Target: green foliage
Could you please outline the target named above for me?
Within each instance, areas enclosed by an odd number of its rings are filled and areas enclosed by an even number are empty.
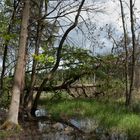
[[[88,71],[87,67],[88,68],[90,69],[93,68],[93,67],[95,60],[93,56],[92,56],[90,51],[82,49],[83,48],[79,48],[72,46],[73,47],[66,45],[63,47],[62,54],[62,60],[65,68],[66,67],[75,68],[75,67],[83,69],[87,69]]]
[[[96,88],[98,88],[98,91],[101,91],[105,93],[105,97],[116,97],[114,98],[118,97],[118,98],[122,97],[124,93],[125,85],[120,79],[114,79],[111,77],[106,78],[104,80],[100,81],[98,81],[98,84],[101,86]]]
[[[2,12],[0,12],[0,26],[1,24],[0,29],[0,38],[5,39],[4,37],[5,35],[6,30],[7,32],[7,23],[8,21],[4,16]]]
[[[6,90],[1,97],[0,100],[0,107],[4,108],[8,108],[10,103],[10,98],[11,98],[8,92]]]
[[[61,54],[61,59],[60,66],[53,78],[53,79],[51,82],[52,85],[54,85],[58,83],[62,82],[62,79],[65,80],[71,79],[76,77],[80,75],[80,77],[84,77],[83,76],[92,74],[95,72],[96,66],[95,66],[97,61],[96,58],[95,58],[92,56],[90,51],[79,48],[72,46],[64,45]],[[38,62],[38,67],[46,67],[46,73],[47,72],[48,72],[47,70],[53,68],[54,64],[54,63],[56,60],[56,58],[57,48],[54,48],[42,47],[42,52],[41,54],[36,56],[35,54],[32,55],[34,59],[36,59],[39,63]],[[44,77],[43,72],[39,75],[39,79],[40,78]]]
[[[10,91],[10,87],[12,80],[13,79],[8,77],[4,79],[4,84],[3,91],[2,95],[0,99],[0,107],[7,108],[9,107],[11,97],[10,93],[11,95]]]
[[[100,67],[99,67],[97,72],[97,76],[99,76],[99,78],[104,79],[110,76],[113,78],[117,78],[122,79],[122,74],[120,73],[123,73],[124,68],[122,68],[122,65],[119,61],[119,57],[111,54],[103,56],[97,56],[98,59],[100,59]]]
[[[99,92],[103,92],[105,93],[105,97],[116,97],[114,98],[118,97],[118,98],[123,96],[124,95],[125,83],[124,84],[123,69],[121,64],[120,66],[120,63],[118,59],[119,59],[118,56],[117,56],[110,54],[109,55],[101,56],[97,56],[100,61],[100,66],[99,66],[97,71],[96,72],[96,78],[97,76],[96,80],[97,84],[101,86],[96,88]]]
[[[48,56],[47,54],[43,53],[38,55],[32,54],[32,57],[37,61],[43,64],[54,63],[55,61],[54,57],[52,56]]]
[[[11,7],[13,3],[12,2],[11,0],[5,0],[5,4],[6,6],[10,6]]]
[[[8,41],[17,37],[17,35],[15,34],[8,34],[4,33],[0,35],[1,38],[2,36],[3,40]]]
[[[50,56],[49,55],[47,59],[49,61],[47,62],[54,63],[55,60],[54,57]]]
[[[140,127],[140,123],[139,114],[136,114],[130,110],[126,108],[125,108],[124,104],[117,102],[112,102],[98,101],[86,99],[81,99],[63,100],[59,100],[56,102],[55,100],[54,102],[50,104],[50,102],[46,99],[45,98],[41,100],[44,100],[45,106],[49,113],[50,113],[55,117],[61,117],[62,114],[64,114],[69,118],[73,117],[86,118],[92,118],[98,121],[98,126],[109,132],[124,133],[134,138],[135,137],[140,136],[140,131],[139,133]]]

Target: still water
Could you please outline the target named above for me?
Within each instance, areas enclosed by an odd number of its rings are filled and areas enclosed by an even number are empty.
[[[76,118],[72,118],[68,120],[69,124],[73,124],[71,125],[75,127],[72,127],[61,122],[40,121],[38,121],[37,126],[37,128],[42,135],[41,134],[40,139],[45,140],[126,140],[128,139],[126,135],[122,133],[122,134],[111,133],[107,132],[102,128],[99,125],[98,127],[98,122],[93,119],[86,118],[82,119]],[[36,112],[36,116],[46,116],[47,114],[47,112],[41,109]],[[79,130],[81,131],[76,131]],[[76,128],[78,129],[75,129]]]

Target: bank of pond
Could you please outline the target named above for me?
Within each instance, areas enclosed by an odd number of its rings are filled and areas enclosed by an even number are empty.
[[[125,106],[123,101],[96,100],[94,99],[53,99],[51,100],[44,97],[40,99],[38,110],[36,111],[36,115],[38,119],[33,121],[27,121],[20,123],[23,127],[22,135],[16,135],[15,138],[25,139],[50,140],[80,140],[118,140],[140,140],[140,105],[138,102],[129,108]],[[1,139],[5,137],[5,132],[0,131],[0,137]],[[14,132],[10,135],[9,133],[8,137],[14,138]]]

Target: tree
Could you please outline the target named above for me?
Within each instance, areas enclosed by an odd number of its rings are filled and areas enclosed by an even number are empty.
[[[128,53],[127,38],[127,34],[126,29],[125,18],[123,5],[122,0],[120,0],[121,11],[121,15],[122,19],[123,28],[124,40],[123,38],[124,42],[125,56],[125,90],[126,102],[125,100],[126,104],[128,104],[128,100],[129,90],[129,77],[128,72],[129,74],[128,63]]]
[[[31,111],[32,115],[35,115],[35,112],[37,108],[38,102],[39,99],[43,88],[48,81],[51,80],[59,65],[61,58],[61,53],[63,45],[67,37],[70,32],[71,31],[76,27],[78,23],[78,19],[80,15],[81,10],[84,4],[85,0],[82,0],[81,5],[80,3],[79,7],[77,11],[77,14],[76,14],[74,23],[67,29],[60,41],[59,46],[57,50],[56,57],[56,62],[54,66],[51,70],[45,77],[43,80],[43,81],[40,86],[34,101],[32,107]]]
[[[37,63],[38,63],[36,59],[34,57],[33,59],[33,63],[32,67],[31,80],[29,92],[25,93],[28,94],[25,96],[27,96],[24,102],[24,96],[21,98],[23,98],[24,106],[28,109],[26,110],[30,110],[33,98],[33,88],[35,84],[36,78],[36,71]],[[43,30],[42,26],[43,20],[38,20],[37,23],[37,30],[36,28],[37,32],[36,30],[35,48],[34,55],[37,57],[39,54],[39,50],[41,42],[42,30]],[[39,1],[39,8],[35,10],[38,10],[38,12],[37,16],[42,17],[41,14],[42,16],[43,2],[44,1]],[[29,112],[28,115],[29,116],[30,116]]]
[[[7,129],[16,128],[14,127],[18,126],[18,117],[20,101],[21,90],[23,89],[23,85],[25,69],[25,57],[27,41],[28,33],[28,25],[30,6],[30,0],[26,0],[23,2],[24,4],[22,16],[21,30],[20,34],[19,45],[18,57],[16,65],[14,77],[14,81],[12,89],[12,98],[9,110],[7,119],[4,124],[3,124],[1,128]]]
[[[134,86],[134,76],[135,68],[136,54],[136,43],[135,45],[136,42],[135,31],[134,27],[135,29],[134,24],[135,26],[134,19],[134,5],[133,0],[130,0],[130,18],[131,26],[131,30],[132,38],[131,36],[132,40],[132,55],[131,59],[132,57],[131,64],[131,73],[130,82],[130,86],[128,98],[126,102],[126,105],[130,105],[131,103],[132,98],[132,94]]]
[[[131,36],[132,34],[131,41],[131,45],[132,43],[131,52],[129,47],[129,50],[128,47],[128,35],[126,27],[126,21],[125,17],[123,4],[122,0],[120,0],[121,12],[122,21],[123,27],[124,40],[125,56],[125,76],[126,92],[126,100],[125,102],[126,106],[130,105],[131,103],[132,97],[132,93],[134,89],[134,76],[135,70],[136,54],[136,45],[135,28],[134,11],[134,9],[135,1],[134,4],[132,0],[129,1],[130,9],[129,8],[130,12],[130,16]],[[133,53],[131,55],[131,61],[129,58],[129,53]]]

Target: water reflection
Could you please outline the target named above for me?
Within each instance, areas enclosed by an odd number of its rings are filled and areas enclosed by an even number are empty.
[[[43,140],[83,140],[85,139],[79,136],[74,135],[70,135],[60,132],[55,132],[57,133],[53,133],[45,134],[43,136]]]
[[[77,127],[87,133],[88,133],[92,132],[98,128],[98,124],[96,120],[87,118],[83,119],[70,119],[70,122]]]
[[[40,121],[37,122],[37,126],[33,129],[39,130],[38,131],[40,135],[39,135],[36,137],[33,136],[35,140],[72,140],[126,140],[129,138],[124,134],[119,134],[115,133],[107,132],[102,128],[99,126],[97,121],[93,119],[86,118],[82,119],[74,118],[69,119],[71,120],[67,120],[68,122],[80,130],[81,130],[84,132],[86,132],[82,134],[73,127],[65,124],[61,122]],[[45,116],[47,115],[47,111],[41,109],[36,111],[36,115],[37,117],[41,116]]]
[[[71,127],[64,124],[58,122],[54,123],[52,123],[48,121],[43,122],[39,121],[38,124],[38,128],[39,130],[42,134],[42,139],[45,140],[84,140],[87,138],[84,135],[80,134],[72,128]]]
[[[47,114],[47,110],[41,109],[39,109],[35,111],[36,118],[37,117],[46,116]]]

